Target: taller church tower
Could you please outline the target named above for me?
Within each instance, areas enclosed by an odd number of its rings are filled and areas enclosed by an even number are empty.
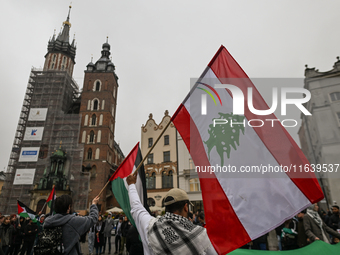
[[[81,102],[80,112],[82,116],[80,138],[80,143],[84,144],[84,151],[83,168],[90,173],[91,177],[90,184],[90,189],[88,201],[91,201],[101,190],[105,185],[109,178],[123,159],[123,155],[114,140],[115,123],[117,99],[118,82],[118,78],[115,72],[115,67],[110,58],[110,45],[107,40],[102,46],[101,56],[95,64],[91,61],[86,67]],[[100,209],[103,213],[108,207],[115,205],[112,193],[109,186],[101,196],[100,205]]]
[[[82,162],[84,151],[84,145],[78,143],[81,121],[79,114],[80,102],[80,94],[78,86],[72,78],[76,50],[75,42],[69,43],[70,21],[70,9],[62,30],[56,38],[55,34],[49,42],[43,70],[32,68],[22,107],[6,173],[7,174],[0,198],[0,211],[4,214],[10,214],[17,211],[17,200],[21,201],[35,211],[39,211],[43,208],[47,198],[54,184],[57,196],[64,194],[71,194],[74,201],[73,210],[86,210],[88,205],[87,199],[90,178],[88,174],[82,172]]]

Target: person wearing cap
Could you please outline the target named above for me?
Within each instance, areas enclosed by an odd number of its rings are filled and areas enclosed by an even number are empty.
[[[142,204],[138,195],[135,184],[138,176],[130,174],[126,180],[128,185],[129,197],[131,209],[131,213],[142,241],[143,245],[144,254],[149,254],[153,255],[160,254],[192,254],[196,255],[201,254],[217,254],[209,239],[205,228],[193,224],[188,218],[190,200],[187,194],[183,189],[174,188],[169,191],[164,198],[165,211],[166,211],[165,215],[159,218],[152,217]]]
[[[105,222],[104,235],[104,244],[103,253],[105,253],[106,245],[108,243],[109,252],[107,253],[110,254],[111,252],[111,232],[114,227],[114,223],[112,218],[112,214],[113,213],[109,212],[108,216]]]

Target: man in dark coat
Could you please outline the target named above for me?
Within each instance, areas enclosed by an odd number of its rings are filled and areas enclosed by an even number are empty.
[[[31,220],[33,219],[27,218],[27,222],[28,222],[24,229],[24,242],[20,255],[24,255],[26,252],[26,255],[28,255],[31,253],[34,243],[36,235],[38,231],[38,227],[36,223]]]
[[[331,241],[328,234],[330,234],[334,237],[340,238],[340,234],[329,227],[324,223],[323,222],[319,214],[318,213],[318,205],[314,204],[307,209],[307,213],[305,215],[303,219],[304,223],[305,232],[310,241],[313,242],[316,240],[321,240],[328,243],[331,243]]]
[[[333,206],[332,207],[332,214],[329,219],[328,224],[328,226],[332,228],[333,230],[337,231],[339,222],[339,206],[335,205]]]
[[[143,245],[139,238],[139,234],[138,233],[137,228],[132,225],[129,229],[128,232],[126,239],[126,246],[127,250],[129,253],[129,255],[142,255],[144,254],[143,249]]]
[[[129,221],[128,220],[127,215],[126,217],[125,215],[124,220],[121,226],[122,235],[121,238],[121,244],[120,253],[118,254],[123,254],[124,248],[126,241],[126,239],[130,225],[131,225]]]
[[[297,237],[297,244],[299,248],[301,248],[307,245],[308,245],[309,241],[308,243],[307,237],[305,232],[303,219],[305,214],[306,214],[306,210],[302,210],[297,216],[298,220]]]

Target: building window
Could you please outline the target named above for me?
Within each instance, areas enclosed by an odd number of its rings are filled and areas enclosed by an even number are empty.
[[[166,151],[164,152],[163,153],[163,162],[170,162],[170,151]]]
[[[82,143],[85,143],[86,139],[86,131],[83,131],[82,138]]]
[[[147,173],[146,176],[146,188],[149,189],[155,189],[156,187],[155,182],[156,184],[156,179],[155,172],[154,172],[151,174]]]
[[[91,160],[89,159],[92,159],[92,151],[91,147],[88,151],[87,158],[87,159]]]
[[[97,115],[93,114],[91,120],[91,125],[95,126],[96,124],[96,116]]]
[[[199,179],[197,178],[191,178],[189,181],[190,187],[190,191],[200,191],[200,186]]]
[[[147,160],[147,164],[153,164],[153,153],[151,153],[150,155],[149,153]]]
[[[340,99],[340,92],[334,92],[330,94],[330,97],[332,101],[339,101]]]
[[[153,143],[153,138],[149,138],[148,141],[148,146],[149,148],[152,147]]]
[[[164,145],[169,145],[169,135],[165,135],[164,138]]]
[[[98,80],[96,83],[95,91],[100,91],[100,83]]]
[[[154,206],[155,206],[155,200],[152,198],[148,198],[147,201],[147,203],[149,207]]]
[[[94,143],[94,134],[95,136],[94,131],[91,131],[90,134],[89,141],[90,143]]]
[[[95,155],[95,159],[99,159],[100,151],[99,147],[98,149],[97,147]],[[109,161],[110,163],[110,160]]]
[[[170,169],[170,172],[169,170],[167,174],[164,170],[162,173],[162,188],[172,188],[173,186],[173,173]]]
[[[94,100],[93,103],[93,110],[98,110],[98,100]]]

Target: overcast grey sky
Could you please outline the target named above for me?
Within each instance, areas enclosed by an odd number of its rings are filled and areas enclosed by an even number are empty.
[[[340,52],[340,34],[338,30],[338,22],[340,6],[340,1],[321,0],[247,1],[203,1],[197,0],[149,1],[119,1],[115,0],[107,1],[72,0],[71,25],[71,35],[76,34],[77,49],[74,78],[81,88],[83,84],[84,69],[91,59],[92,53],[95,62],[100,56],[101,47],[108,35],[111,46],[112,61],[116,66],[116,72],[119,77],[119,84],[115,139],[120,145],[126,156],[140,138],[141,133],[140,128],[152,113],[157,123],[162,119],[165,109],[172,115],[189,91],[190,78],[198,78],[222,43],[250,77],[291,78],[303,78],[305,64],[326,71],[330,70]],[[42,67],[47,49],[47,43],[55,28],[58,33],[66,18],[70,1],[61,0],[57,1],[8,1],[2,1],[0,54],[2,60],[0,64],[1,76],[0,112],[3,120],[0,130],[2,135],[0,161],[0,170],[7,166],[17,124],[31,67]],[[259,89],[264,92],[269,89]]]

